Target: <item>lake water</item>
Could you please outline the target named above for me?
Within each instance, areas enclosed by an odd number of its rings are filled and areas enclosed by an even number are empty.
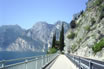
[[[40,52],[11,52],[5,51],[1,51],[0,54],[0,62],[2,60],[6,60],[19,58],[30,57],[35,56],[44,55],[46,53]]]

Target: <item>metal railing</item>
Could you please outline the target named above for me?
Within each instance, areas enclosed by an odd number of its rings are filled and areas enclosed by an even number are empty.
[[[48,55],[37,56],[31,57],[21,58],[17,59],[7,60],[0,61],[0,69],[42,69],[42,67],[46,65],[58,56],[58,54],[50,54]]]
[[[66,55],[79,69],[104,69],[104,62],[96,60],[85,58],[73,55],[67,54]]]

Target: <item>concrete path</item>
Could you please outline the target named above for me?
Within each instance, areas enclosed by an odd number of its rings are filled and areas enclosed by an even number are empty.
[[[52,65],[50,69],[79,69],[77,68],[76,67],[65,55],[59,55],[59,56],[56,60],[54,64]]]

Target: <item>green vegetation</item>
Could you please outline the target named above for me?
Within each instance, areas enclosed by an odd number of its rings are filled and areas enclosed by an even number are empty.
[[[96,35],[94,34],[90,36],[95,39],[96,37]]]
[[[77,27],[81,25],[80,24],[82,20],[79,20],[78,24],[77,22]]]
[[[82,40],[81,37],[77,42],[79,45]]]
[[[103,11],[104,9],[104,4],[101,4],[98,8],[99,11]]]
[[[52,48],[55,48],[56,38],[56,32],[53,36],[52,44]]]
[[[98,9],[101,13],[100,16],[99,21],[103,19],[101,18],[104,18],[104,4],[101,4]]]
[[[104,12],[102,11],[100,15],[99,21],[103,19],[104,17]]]
[[[102,39],[92,47],[92,51],[93,50],[95,54],[103,49],[101,48],[104,48],[104,38]]]
[[[48,52],[46,53],[48,54],[52,54],[57,52],[57,49],[55,48],[50,48]]]
[[[90,12],[91,10],[91,8],[88,8],[87,11]]]
[[[83,28],[87,31],[90,31],[90,26],[88,25]]]
[[[47,54],[51,54],[56,53],[59,49],[61,52],[62,53],[64,49],[65,44],[64,46],[64,24],[62,22],[62,27],[60,33],[60,40],[58,41],[56,41],[56,32],[53,36],[52,45],[50,49],[48,50]]]
[[[58,41],[56,41],[55,46],[55,47],[58,51],[59,49],[60,42]]]
[[[52,54],[57,52],[57,48],[56,39],[56,33],[53,35],[52,46],[48,51],[47,54]]]
[[[82,16],[85,17],[85,13],[83,13]]]
[[[80,37],[79,41],[81,42],[82,40]]]
[[[73,53],[74,52],[76,51],[76,49],[77,45],[73,44],[75,45],[72,45],[71,49]]]
[[[62,24],[62,27],[60,33],[60,38],[59,42],[60,40],[59,44],[60,42],[59,47],[60,45],[59,50],[62,52],[64,49],[64,45],[65,47],[64,42],[64,24]]]
[[[91,18],[91,23],[95,23],[95,21],[96,23],[95,18]]]
[[[96,0],[93,4],[93,6],[98,6],[104,1],[102,0]]]
[[[72,20],[70,24],[70,26],[73,30],[76,26],[75,20]]]
[[[66,37],[69,39],[75,39],[73,38],[77,35],[76,34],[72,32]]]

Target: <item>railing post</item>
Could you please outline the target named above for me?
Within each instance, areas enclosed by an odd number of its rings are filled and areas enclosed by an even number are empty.
[[[5,69],[5,60],[3,60],[2,65],[2,69]]]
[[[47,56],[47,64],[48,62],[48,54]]]
[[[45,54],[44,56],[44,66],[45,64]]]
[[[45,55],[45,65],[47,62],[47,55]]]
[[[5,65],[4,67],[4,63],[2,63],[2,69],[4,69]]]
[[[36,56],[36,62],[35,66],[36,68],[34,69],[38,69],[38,60],[37,62],[38,58]]]
[[[73,55],[74,61],[75,64],[75,57]]]
[[[51,61],[51,54],[49,57],[49,61]]]
[[[92,64],[90,59],[89,62],[89,69],[92,69]]]
[[[80,65],[80,56],[79,59],[79,69],[81,68]]]
[[[41,67],[42,67],[44,63],[43,64],[44,58],[45,57],[41,56],[42,60],[42,64]]]
[[[25,60],[25,69],[27,69],[27,64],[28,60],[26,58]]]
[[[49,61],[49,54],[48,56],[48,63]]]
[[[41,69],[42,69],[42,68],[44,64],[44,56],[41,56],[41,61],[42,59],[41,65]]]

